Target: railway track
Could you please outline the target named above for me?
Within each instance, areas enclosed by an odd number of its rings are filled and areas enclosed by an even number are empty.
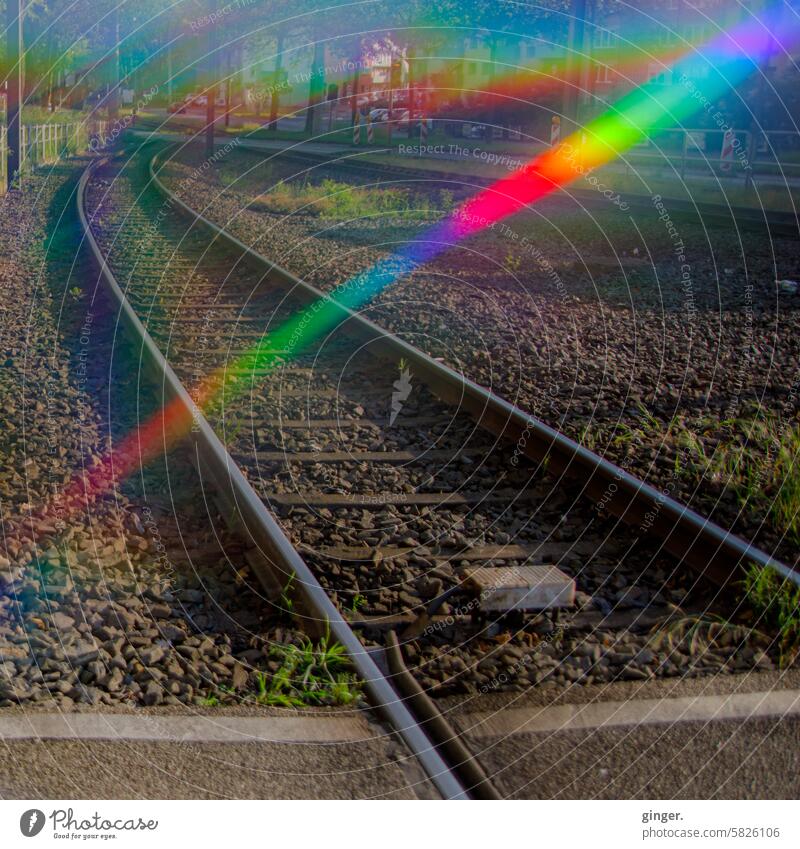
[[[464,792],[435,749],[386,676],[390,671],[417,716],[430,709],[427,696],[556,683],[685,674],[683,658],[650,649],[649,629],[726,604],[726,587],[744,565],[771,565],[796,582],[797,575],[764,552],[737,538],[358,315],[336,307],[336,320],[301,350],[269,349],[269,340],[305,306],[326,302],[322,293],[257,254],[185,205],[158,177],[160,158],[95,162],[81,180],[78,203],[87,238],[145,365],[162,380],[166,397],[193,411],[197,464],[243,532],[263,552],[260,577],[274,601],[296,592],[298,620],[312,633],[327,625],[350,654],[373,704],[384,710],[445,796]],[[224,397],[205,412],[198,410],[204,375],[227,368]],[[741,669],[749,665],[735,640],[722,664]],[[434,712],[423,719],[431,737],[436,738]],[[265,359],[241,359],[258,344]],[[687,657],[695,673],[715,668]],[[480,785],[481,775],[462,776],[463,784]],[[404,675],[405,664],[412,668],[415,684]],[[389,661],[383,673],[374,658]],[[451,750],[450,763],[465,759]]]
[[[78,215],[89,249],[100,269],[100,275],[111,299],[119,309],[118,321],[138,347],[138,361],[143,371],[162,385],[164,403],[176,401],[195,416],[190,446],[200,477],[203,501],[216,500],[239,537],[258,550],[258,557],[250,560],[250,565],[277,606],[290,604],[285,594],[277,601],[281,588],[275,576],[292,576],[303,598],[296,614],[308,632],[314,634],[323,630],[345,647],[372,703],[404,741],[441,795],[449,799],[467,798],[467,794],[459,777],[446,764],[424,730],[401,700],[386,677],[355,635],[275,521],[207,422],[137,316],[94,238],[85,207],[86,190],[97,162],[82,174],[76,197]]]

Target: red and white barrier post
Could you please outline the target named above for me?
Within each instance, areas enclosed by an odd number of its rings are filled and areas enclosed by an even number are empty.
[[[561,125],[560,117],[556,115],[552,117],[550,136],[550,146],[554,147],[558,145],[560,141]]]
[[[353,127],[353,138],[352,142],[354,146],[360,144],[361,138],[360,112],[356,109],[355,113]]]
[[[720,160],[720,170],[725,171],[730,171],[732,163],[734,151],[734,145],[736,138],[734,131],[729,129],[724,132]]]
[[[367,137],[367,144],[373,144],[374,138],[374,130],[372,121],[369,113],[366,117]]]

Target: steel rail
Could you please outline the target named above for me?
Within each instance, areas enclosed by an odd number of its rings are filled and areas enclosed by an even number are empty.
[[[166,401],[177,401],[191,414],[194,423],[192,432],[186,436],[195,443],[196,450],[215,486],[234,503],[245,531],[273,565],[284,573],[297,576],[298,588],[312,615],[329,627],[331,635],[345,647],[373,705],[397,732],[420,763],[431,782],[445,799],[468,799],[468,794],[411,713],[326,593],[306,563],[294,548],[197,406],[133,310],[109,266],[92,232],[85,208],[86,187],[96,166],[108,160],[104,158],[91,163],[81,175],[76,194],[78,213],[85,239],[96,262],[107,290],[118,308],[122,320],[127,329],[140,344],[144,364],[162,383]]]
[[[167,187],[159,177],[163,154],[178,147],[171,145],[149,159],[149,174],[152,185],[175,208],[182,211],[194,223],[201,225],[222,245],[237,252],[269,279],[291,289],[293,294],[309,302],[325,300],[338,307],[348,330],[369,340],[386,353],[395,357],[399,354],[414,365],[415,372],[441,400],[457,405],[472,416],[484,428],[515,443],[519,452],[536,462],[548,461],[550,469],[577,479],[583,484],[584,493],[629,525],[639,525],[647,536],[657,538],[667,552],[722,586],[735,579],[750,564],[772,568],[800,587],[800,574],[751,543],[742,539],[588,449],[531,415],[518,408],[333,299],[327,294],[273,262],[187,204]]]

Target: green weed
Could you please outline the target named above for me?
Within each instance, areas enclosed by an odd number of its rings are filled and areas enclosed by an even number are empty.
[[[274,646],[269,654],[282,662],[279,668],[268,681],[266,673],[256,672],[257,691],[254,699],[260,704],[279,706],[347,705],[357,700],[360,694],[360,685],[355,676],[350,670],[350,662],[342,645],[337,642],[331,642],[327,634],[315,644],[308,638],[299,645],[292,644]]]
[[[353,598],[351,605],[350,612],[353,614],[357,614],[360,608],[362,608],[367,602],[367,598],[360,593],[356,593]]]
[[[283,610],[290,613],[294,611],[294,602],[292,596],[293,586],[295,578],[294,572],[288,579],[281,593],[280,600]]]
[[[440,190],[440,205],[441,211],[446,213],[451,211],[455,208],[456,202],[455,204],[454,192],[447,190]]]
[[[513,273],[517,273],[522,265],[522,258],[513,254],[510,250],[506,255],[504,262],[505,267]]]
[[[800,429],[796,423],[784,424],[777,414],[760,411],[754,414],[698,428],[681,430],[678,435],[685,467],[681,467],[681,473],[697,479],[704,478],[725,486],[735,493],[740,504],[763,509],[773,526],[796,544],[800,539]],[[712,451],[707,450],[708,437],[713,432],[720,434]]]
[[[666,449],[674,453],[672,464],[675,477],[698,484],[711,482],[734,494],[740,506],[759,512],[766,516],[772,526],[796,545],[800,543],[800,422],[783,420],[778,414],[756,409],[737,417],[722,420],[710,417],[689,421],[679,416],[662,423],[639,403],[637,421],[631,424],[619,422],[611,432],[595,428],[590,432],[588,426],[579,433],[579,441],[591,449],[609,445],[631,449],[635,445],[657,445],[660,451]]]

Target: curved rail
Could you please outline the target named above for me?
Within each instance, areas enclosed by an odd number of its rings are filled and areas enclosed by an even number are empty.
[[[800,574],[752,544],[725,530],[696,512],[581,445],[360,315],[335,301],[328,295],[262,255],[188,205],[164,185],[157,174],[163,165],[162,154],[176,148],[172,145],[150,158],[149,174],[152,184],[169,203],[206,229],[222,244],[234,249],[269,278],[292,288],[293,294],[308,301],[325,300],[338,306],[349,331],[361,335],[394,356],[400,355],[414,365],[414,371],[442,400],[457,404],[486,429],[515,443],[522,454],[537,462],[549,459],[550,468],[581,481],[586,495],[603,504],[606,509],[630,525],[647,523],[647,534],[660,540],[665,550],[719,584],[725,584],[737,577],[740,570],[750,564],[773,568],[800,587]]]
[[[178,401],[192,416],[194,425],[190,436],[203,467],[219,491],[234,503],[245,531],[269,561],[284,573],[296,575],[299,589],[311,615],[318,621],[326,622],[333,637],[345,647],[373,705],[400,735],[443,797],[449,799],[467,799],[468,795],[458,779],[443,760],[434,746],[329,597],[245,477],[168,363],[130,305],[107,263],[91,230],[84,203],[86,187],[94,169],[107,159],[100,159],[89,165],[81,177],[76,194],[78,213],[85,239],[98,265],[102,279],[127,329],[141,344],[142,358],[146,368],[160,381],[167,401]]]

